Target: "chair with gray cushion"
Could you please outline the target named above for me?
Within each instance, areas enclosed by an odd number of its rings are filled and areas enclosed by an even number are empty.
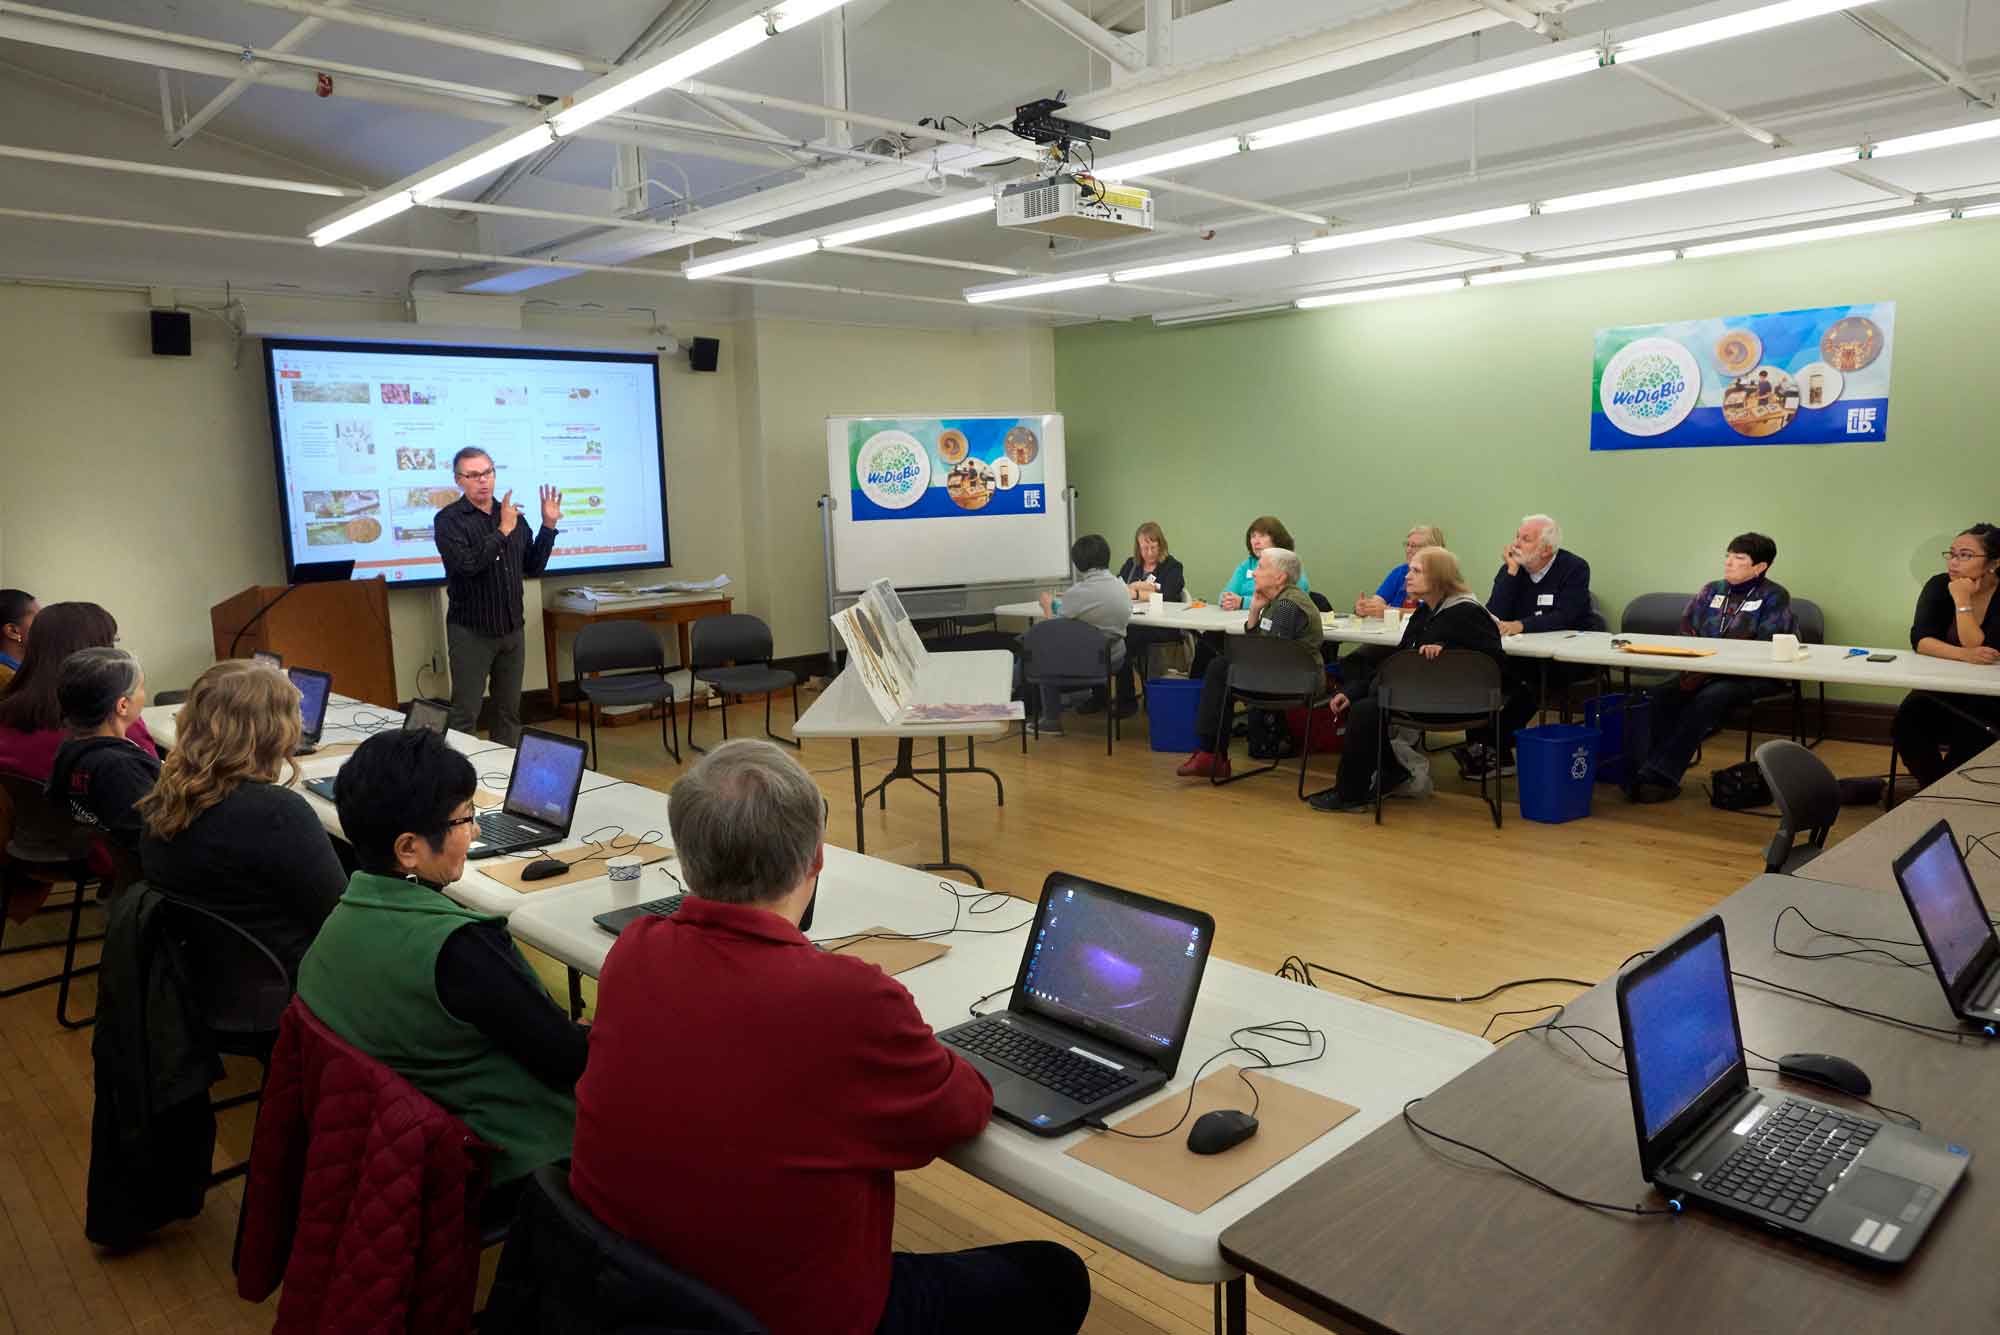
[[[597,720],[599,708],[642,704],[662,707],[662,743],[678,764],[681,760],[673,685],[667,676],[664,648],[652,625],[636,621],[600,621],[586,625],[577,635],[572,653],[579,691],[585,698],[590,724],[591,768],[598,769]],[[581,718],[577,722],[577,736],[581,736]]]
[[[1022,749],[1025,754],[1029,727],[1033,727],[1039,741],[1039,687],[1044,685],[1106,691],[1107,702],[1113,686],[1114,655],[1123,644],[1095,627],[1076,619],[1056,617],[1036,621],[1022,638],[1021,679],[1028,688],[1028,720],[1022,730]],[[1107,756],[1113,753],[1114,738],[1121,732],[1116,710],[1105,707]]]
[[[698,619],[693,623],[690,645],[692,676],[716,690],[722,699],[722,739],[728,740],[728,706],[731,699],[763,693],[766,705],[765,735],[768,739],[798,748],[798,740],[776,736],[771,730],[771,692],[790,689],[795,719],[798,715],[797,674],[772,667],[773,639],[769,627],[758,617],[742,612]],[[694,740],[695,713],[690,711],[689,746],[699,752],[706,752]]]
[[[1283,711],[1296,707],[1305,708],[1308,720],[1300,750],[1298,797],[1304,801],[1312,735],[1310,710],[1327,705],[1331,697],[1327,685],[1326,664],[1319,650],[1291,639],[1272,635],[1231,635],[1225,643],[1227,672],[1221,715],[1221,758],[1226,760],[1231,738],[1234,703],[1240,701],[1251,707]],[[1225,778],[1211,777],[1212,784],[1231,783],[1276,769],[1282,760],[1275,761]]]
[[[1381,822],[1384,770],[1390,755],[1390,728],[1398,724],[1424,729],[1485,726],[1497,737],[1505,693],[1499,666],[1486,654],[1470,650],[1449,649],[1430,659],[1415,650],[1400,650],[1382,663],[1376,678],[1375,694],[1378,705],[1378,751],[1374,787],[1376,824]],[[1496,829],[1501,828],[1504,780],[1497,769],[1491,769],[1492,795],[1487,792],[1489,772],[1481,772],[1480,795],[1489,805]]]
[[[1787,740],[1770,740],[1758,747],[1754,758],[1781,811],[1779,827],[1765,850],[1766,872],[1791,874],[1823,852],[1828,836],[1842,809],[1838,780],[1823,762],[1803,745]],[[1808,842],[1802,848],[1795,842],[1803,835]]]

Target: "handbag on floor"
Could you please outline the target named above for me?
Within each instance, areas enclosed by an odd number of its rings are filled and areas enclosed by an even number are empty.
[[[1713,772],[1710,778],[1709,792],[1711,805],[1719,809],[1737,811],[1764,807],[1772,804],[1775,798],[1755,761],[1730,766]]]

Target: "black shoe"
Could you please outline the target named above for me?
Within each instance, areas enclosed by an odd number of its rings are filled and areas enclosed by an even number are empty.
[[[1350,814],[1372,813],[1374,809],[1373,801],[1367,798],[1351,801],[1340,796],[1336,788],[1328,788],[1312,794],[1307,799],[1309,805],[1317,811]]]
[[[1121,721],[1135,717],[1139,712],[1139,703],[1135,700],[1128,699],[1118,701],[1114,708],[1114,717]]]
[[[1094,696],[1088,700],[1076,706],[1075,712],[1085,715],[1095,715],[1104,712],[1105,702],[1100,698]]]
[[[1680,786],[1652,770],[1641,770],[1636,777],[1629,795],[1632,801],[1643,804],[1654,804],[1674,801],[1680,794]]]

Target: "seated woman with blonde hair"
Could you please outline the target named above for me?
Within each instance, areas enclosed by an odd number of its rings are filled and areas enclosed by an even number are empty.
[[[1465,649],[1487,654],[1503,672],[1506,666],[1499,631],[1491,615],[1470,591],[1454,555],[1442,547],[1423,547],[1412,556],[1406,576],[1406,589],[1421,601],[1407,621],[1398,647],[1435,659],[1447,649]],[[1373,673],[1356,671],[1331,703],[1336,716],[1346,714],[1346,736],[1335,786],[1310,796],[1310,803],[1316,810],[1353,813],[1373,811],[1373,786],[1378,757],[1380,706],[1373,692]],[[1383,791],[1390,794],[1412,777],[1391,755],[1381,757]],[[1351,657],[1342,666],[1361,668]]]
[[[236,924],[271,950],[295,979],[301,958],[345,889],[347,878],[327,834],[307,799],[286,785],[299,777],[293,757],[301,739],[300,694],[283,673],[246,659],[216,663],[197,678],[176,720],[176,735],[153,790],[136,806],[142,821],[140,852],[145,879],[151,887],[207,909]]]

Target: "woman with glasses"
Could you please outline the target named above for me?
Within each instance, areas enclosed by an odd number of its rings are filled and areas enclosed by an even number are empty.
[[[1374,594],[1363,594],[1357,597],[1354,607],[1356,616],[1380,617],[1388,607],[1401,608],[1414,600],[1407,590],[1406,583],[1409,566],[1416,553],[1426,547],[1447,547],[1443,530],[1437,525],[1415,525],[1406,534],[1403,563],[1393,568],[1384,579]]]
[[[1947,568],[1927,581],[1918,598],[1910,637],[1918,654],[2000,670],[2000,601],[1993,596],[2000,581],[2000,526],[1980,522],[1959,533],[1943,554]],[[1897,753],[1920,783],[1928,787],[2000,739],[2000,697],[1913,691],[1898,707],[1892,733]]]
[[[360,864],[300,967],[298,997],[323,1023],[351,1045],[395,1070],[500,1151],[490,1174],[493,1186],[505,1188],[541,1165],[569,1156],[575,1124],[575,1085],[586,1065],[587,1030],[571,1022],[512,944],[503,919],[459,906],[443,890],[462,877],[475,828],[476,771],[470,761],[434,732],[380,732],[363,743],[342,767],[337,800],[341,826]],[[513,1192],[489,1193],[486,1214],[508,1214]]]
[[[293,757],[301,740],[300,694],[284,673],[245,658],[216,663],[197,678],[177,718],[172,748],[150,793],[135,805],[141,820],[140,859],[149,886],[226,918],[263,943],[295,978],[299,962],[340,895],[347,879],[329,837],[307,799],[291,787],[300,777]]]

